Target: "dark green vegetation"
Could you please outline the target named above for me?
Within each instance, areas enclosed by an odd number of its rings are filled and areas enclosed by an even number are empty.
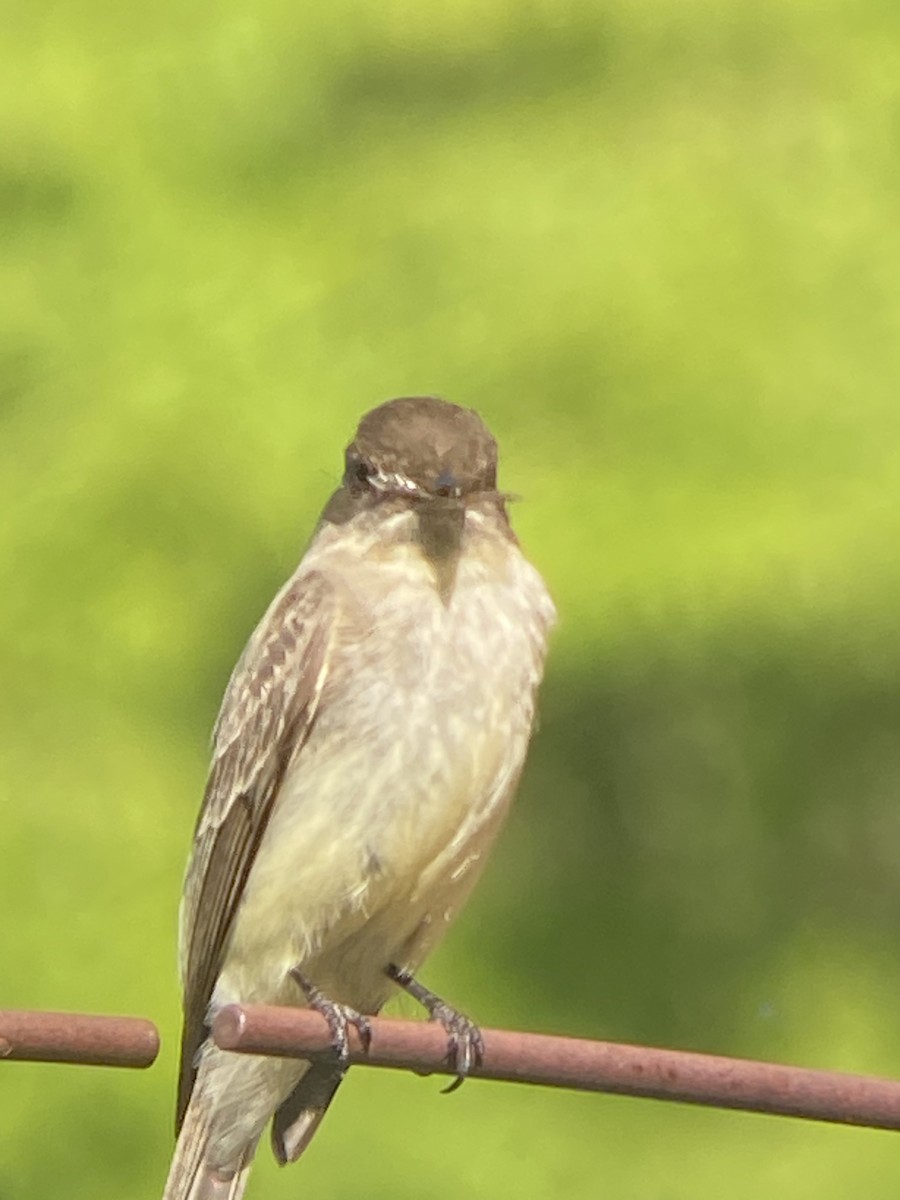
[[[885,1073],[900,1073],[900,222],[900,8],[868,0],[450,3],[74,3],[23,0],[3,17],[0,138],[0,787],[3,791],[1,1004],[147,1014],[159,1021],[167,1048],[151,1074],[0,1065],[0,1197],[152,1200],[160,1190],[169,1151],[178,1014],[174,935],[181,874],[205,772],[205,742],[227,675],[246,634],[299,554],[360,412],[390,395],[432,390],[482,410],[502,443],[502,485],[523,494],[516,525],[562,610],[531,767],[514,817],[480,892],[426,978],[483,1021]],[[448,1100],[433,1081],[356,1071],[303,1165],[280,1174],[262,1153],[250,1197],[709,1200],[895,1199],[900,1184],[900,1140],[889,1135],[645,1103],[471,1084]]]

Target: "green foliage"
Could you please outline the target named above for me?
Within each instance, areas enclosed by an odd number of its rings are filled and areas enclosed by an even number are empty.
[[[481,891],[426,977],[481,1020],[888,1074],[899,1071],[897,920],[900,915],[900,714],[898,405],[900,9],[874,0],[494,2],[159,3],[25,2],[5,12],[0,68],[0,560],[0,788],[4,792],[2,1005],[142,1013],[158,1019],[167,1049],[150,1075],[7,1064],[0,1093],[0,1197],[157,1197],[168,1161],[178,1019],[175,932],[180,880],[205,768],[205,741],[224,682],[246,634],[299,554],[360,412],[389,395],[433,391],[481,409],[502,442],[503,485],[526,496],[514,515],[525,545],[550,580],[561,611],[537,743],[521,801]],[[263,1153],[249,1197],[575,1197],[893,1199],[900,1181],[898,1152],[887,1135],[620,1100],[470,1084],[448,1101],[433,1082],[356,1071],[304,1163],[281,1174]]]

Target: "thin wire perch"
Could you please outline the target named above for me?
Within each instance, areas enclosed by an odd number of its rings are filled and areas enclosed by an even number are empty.
[[[481,1064],[470,1073],[473,1077],[636,1096],[883,1129],[900,1129],[900,1081],[720,1056],[506,1030],[482,1029],[484,1052]],[[292,1057],[316,1057],[330,1052],[330,1032],[324,1017],[309,1009],[229,1005],[217,1013],[212,1032],[219,1047],[236,1052]],[[355,1030],[350,1029],[350,1061],[357,1064],[405,1069],[421,1074],[455,1074],[447,1058],[446,1033],[434,1023],[372,1018],[370,1047],[365,1051]]]
[[[712,1055],[505,1030],[483,1029],[484,1060],[471,1073],[472,1077],[646,1097],[882,1129],[900,1129],[900,1081]],[[141,1018],[0,1009],[0,1059],[146,1068],[155,1061],[160,1037],[153,1022]],[[243,1053],[296,1057],[316,1057],[331,1054],[330,1029],[321,1014],[305,1009],[230,1005],[219,1012],[212,1033],[222,1049]],[[441,1027],[430,1023],[372,1018],[370,1048],[365,1051],[355,1030],[350,1029],[350,1060],[359,1064],[410,1070],[420,1074],[455,1074],[446,1056],[446,1035]]]
[[[159,1048],[159,1034],[152,1021],[140,1018],[23,1010],[0,1010],[0,1058],[23,1061],[58,1062],[103,1066],[148,1067],[155,1061]]]

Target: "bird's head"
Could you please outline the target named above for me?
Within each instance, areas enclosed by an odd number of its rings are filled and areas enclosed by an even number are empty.
[[[465,501],[467,497],[496,490],[497,444],[477,413],[434,397],[424,396],[393,399],[368,412],[361,420],[354,439],[347,448],[344,486],[357,496],[404,498],[414,501]]]

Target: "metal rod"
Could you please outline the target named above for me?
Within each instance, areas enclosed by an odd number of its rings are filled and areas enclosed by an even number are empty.
[[[470,1073],[475,1077],[638,1096],[884,1129],[900,1129],[900,1082],[891,1080],[696,1053],[483,1028],[484,1056],[482,1064]],[[221,1048],[237,1052],[288,1057],[314,1057],[329,1053],[331,1033],[322,1015],[307,1009],[230,1004],[216,1014],[212,1036]],[[447,1038],[442,1027],[431,1023],[372,1018],[369,1053],[363,1051],[357,1031],[350,1027],[350,1056],[353,1063],[412,1070],[417,1073],[454,1073],[447,1060]]]
[[[0,1009],[0,1059],[76,1063],[90,1065],[119,1066],[143,1068],[154,1063],[159,1047],[159,1037],[156,1027],[151,1021],[141,1018]]]

